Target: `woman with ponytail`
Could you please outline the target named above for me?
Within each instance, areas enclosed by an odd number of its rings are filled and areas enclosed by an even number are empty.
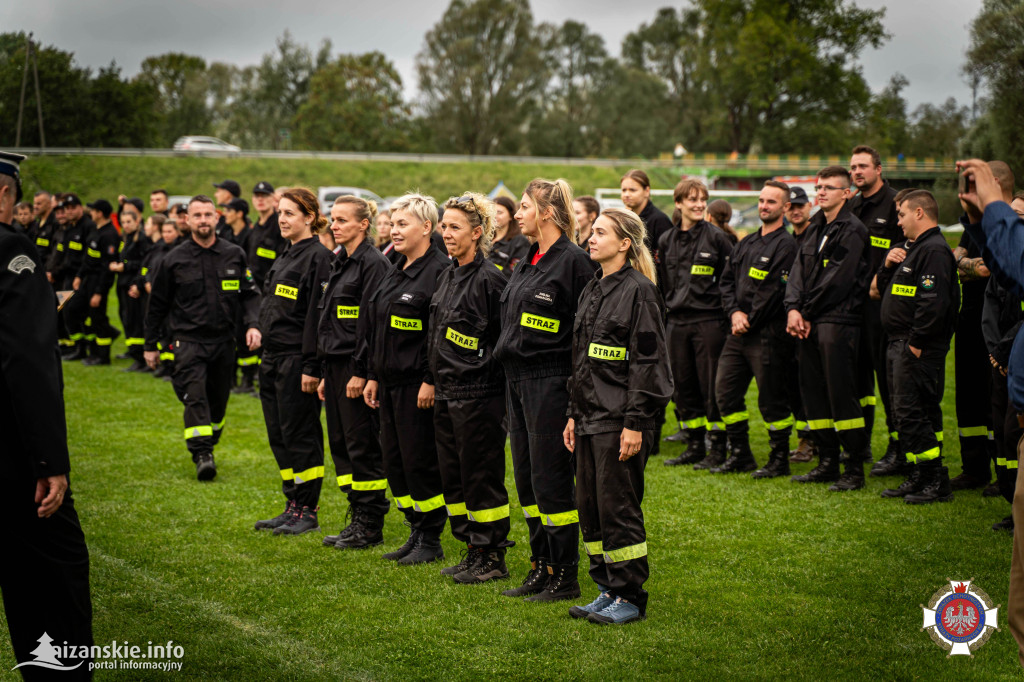
[[[331,231],[339,250],[332,262],[330,277],[320,308],[319,331],[319,351],[323,364],[323,378],[317,391],[326,404],[328,440],[340,490],[348,497],[350,523],[337,535],[326,535],[322,544],[340,549],[359,549],[381,544],[383,523],[390,504],[385,495],[387,483],[379,440],[379,420],[376,412],[367,406],[361,396],[366,382],[366,345],[369,323],[367,309],[371,298],[393,266],[375,245],[377,208],[375,202],[349,195],[336,198],[331,210]]]
[[[602,269],[583,291],[580,300],[572,340],[573,371],[568,383],[569,401],[568,420],[563,433],[565,447],[576,454],[576,498],[584,544],[590,559],[590,574],[600,593],[589,605],[571,607],[569,615],[599,623],[621,624],[646,617],[647,593],[642,587],[649,575],[646,538],[641,504],[644,491],[644,467],[656,439],[656,415],[663,413],[674,388],[667,355],[663,300],[655,284],[655,265],[645,242],[645,225],[633,211],[612,208],[605,210],[595,222],[589,244],[591,257]]]
[[[317,356],[317,330],[320,299],[329,277],[332,256],[316,236],[327,228],[328,221],[320,212],[316,195],[302,187],[282,192],[278,218],[281,234],[290,243],[275,260],[267,275],[260,310],[259,327],[263,335],[263,353],[260,367],[259,390],[270,445],[279,469],[287,507],[281,515],[256,522],[256,529],[273,529],[274,534],[299,534],[319,529],[317,514],[324,469],[323,436],[319,418],[320,404],[317,389],[321,376],[321,366]]]
[[[501,333],[494,354],[505,368],[508,421],[515,481],[521,505],[528,524],[532,567],[521,586],[502,593],[511,597],[528,596],[529,601],[550,601],[580,597],[577,575],[579,531],[571,453],[563,445],[561,434],[569,398],[565,386],[572,369],[572,329],[580,294],[593,277],[595,264],[576,244],[577,227],[571,189],[565,180],[550,181],[537,179],[528,184],[515,217],[522,231],[533,243],[515,269],[501,297]]]

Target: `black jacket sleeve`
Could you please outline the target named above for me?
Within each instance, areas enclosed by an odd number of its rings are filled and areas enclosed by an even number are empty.
[[[322,377],[322,364],[317,358],[317,337],[320,315],[319,310],[324,291],[324,286],[330,276],[330,257],[324,248],[324,253],[315,255],[312,261],[310,270],[306,276],[309,289],[309,296],[308,305],[304,322],[302,341],[303,373],[309,376]]]
[[[245,273],[244,284],[239,291],[242,309],[242,323],[246,331],[252,328],[259,329],[259,315],[262,295],[260,286],[245,267],[245,262],[243,257],[241,267]],[[156,284],[154,283],[152,292],[156,293]],[[158,272],[164,268],[158,267]]]
[[[737,244],[733,249],[730,261],[728,265],[724,270],[721,278],[719,284],[722,306],[727,318],[731,318],[732,314],[741,310],[738,304],[736,288],[739,274],[734,271],[739,267],[739,260],[741,244]]]
[[[96,287],[90,294],[103,294],[109,291],[114,283],[115,277],[115,273],[110,270],[110,264],[118,259],[118,248],[119,242],[116,231],[111,230],[99,239],[98,247],[101,254],[100,271],[96,281]]]
[[[1005,292],[994,278],[990,278],[986,286],[984,297],[981,323],[983,336],[988,353],[993,356],[1002,338],[999,322]]]
[[[668,356],[663,306],[659,300],[644,296],[639,290],[633,306],[634,311],[629,340],[629,370],[624,418],[624,428],[640,431],[641,422],[648,420],[665,408],[673,393],[673,383],[667,360]],[[656,297],[657,291],[651,291]]]
[[[368,375],[368,362],[371,334],[373,327],[373,320],[369,313],[372,299],[375,293],[379,288],[387,272],[387,267],[384,263],[370,262],[368,258],[364,263],[361,275],[361,282],[362,288],[360,304],[360,315],[357,321],[357,335],[356,348],[353,355],[354,363],[354,369],[353,376],[366,379]]]
[[[954,303],[948,299],[955,268],[952,253],[946,249],[931,249],[924,255],[916,269],[919,273],[931,275],[935,278],[934,287],[929,291],[918,292],[913,326],[908,339],[909,345],[919,348],[925,348],[937,338],[944,338],[947,333],[949,314],[949,307]]]
[[[832,250],[830,259],[823,276],[813,289],[807,291],[800,312],[806,319],[815,319],[825,312],[830,310],[852,294],[850,289],[857,280],[857,272],[867,247],[866,232],[863,228],[858,230],[851,227],[844,227],[836,236],[838,242]]]
[[[156,271],[152,275],[152,286],[144,323],[144,351],[156,351],[163,325],[169,314],[174,295],[174,276],[173,269],[165,260],[157,266]],[[245,294],[244,290],[239,293]]]
[[[785,295],[785,288],[780,284],[792,269],[796,253],[796,243],[788,238],[775,252],[764,283],[755,292],[748,317],[749,324],[751,329],[756,329],[778,314],[782,307],[782,301]],[[746,276],[746,273],[738,273],[738,276]]]

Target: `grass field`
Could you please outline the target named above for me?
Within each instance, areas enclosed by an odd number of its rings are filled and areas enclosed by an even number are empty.
[[[96,642],[175,642],[186,650],[181,673],[100,672],[97,679],[132,679],[176,676],[188,679],[391,680],[450,679],[1019,679],[1015,644],[1000,612],[1000,630],[974,656],[949,659],[921,630],[921,606],[948,579],[972,579],[1005,607],[1012,538],[988,529],[1010,509],[1002,498],[982,498],[979,491],[958,493],[953,503],[915,507],[877,495],[898,479],[871,479],[865,491],[829,494],[823,486],[710,474],[661,466],[680,446],[665,447],[648,465],[645,507],[651,566],[649,618],[619,629],[569,619],[566,604],[534,605],[498,595],[510,583],[460,587],[438,575],[439,565],[399,567],[378,557],[402,542],[407,534],[394,510],[387,515],[385,547],[363,552],[342,552],[320,546],[321,533],[283,538],[252,531],[252,522],[280,511],[279,477],[267,444],[258,400],[232,396],[214,483],[199,484],[181,438],[181,410],[169,383],[119,371],[125,361],[112,367],[92,368],[65,364],[67,417],[73,466],[73,487],[90,550]],[[526,526],[513,493],[512,536],[519,544],[507,556],[517,585],[527,568]],[[338,532],[346,506],[336,488],[324,486],[320,517],[324,532]],[[947,389],[945,434],[952,474],[959,471],[950,385]],[[15,679],[9,639],[0,640],[0,678]],[[762,464],[767,450],[765,433],[755,417],[754,444]],[[446,531],[443,541],[448,558],[457,560],[459,548]],[[875,432],[876,457],[885,448],[880,425]],[[582,569],[585,603],[595,592]]]

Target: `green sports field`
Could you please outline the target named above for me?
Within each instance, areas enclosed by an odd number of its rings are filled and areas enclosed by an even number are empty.
[[[128,363],[118,360],[113,367],[90,368],[66,364],[66,398],[75,496],[91,553],[96,642],[175,643],[185,648],[182,672],[102,671],[97,679],[175,677],[192,679],[387,680],[452,679],[968,679],[1019,678],[1015,645],[1000,612],[1000,630],[972,657],[949,658],[922,631],[921,607],[947,579],[972,579],[999,604],[1005,606],[1011,537],[988,529],[1010,509],[1001,498],[982,498],[979,491],[958,493],[953,503],[915,508],[877,495],[897,479],[870,480],[866,490],[841,495],[786,480],[754,481],[745,475],[719,476],[661,465],[679,446],[669,447],[649,462],[645,503],[651,569],[649,618],[625,627],[602,627],[568,618],[568,602],[538,606],[498,595],[510,583],[460,587],[438,575],[439,565],[399,567],[378,557],[403,541],[407,533],[394,510],[388,515],[384,548],[344,552],[321,546],[320,534],[281,538],[251,530],[253,521],[280,510],[279,477],[267,444],[258,401],[248,396],[232,397],[214,483],[199,484],[181,438],[181,411],[168,382],[118,371]],[[527,569],[526,526],[513,494],[513,547],[508,558],[517,584]],[[325,532],[338,532],[346,504],[336,489],[325,486],[320,517]],[[951,399],[947,397],[946,434],[953,474],[959,470]],[[0,674],[12,680],[13,657],[6,635],[0,643]],[[754,445],[763,464],[767,443],[759,423],[754,423]],[[443,541],[448,558],[458,559],[458,547],[446,533]],[[581,571],[585,602],[594,596],[593,586]],[[876,457],[885,447],[880,426],[875,433]]]

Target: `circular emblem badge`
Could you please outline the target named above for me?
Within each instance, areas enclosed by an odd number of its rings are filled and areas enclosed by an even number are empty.
[[[971,584],[972,580],[962,581],[951,581],[936,592],[926,606],[922,605],[924,616],[923,629],[928,630],[931,639],[951,656],[956,654],[971,655],[987,641],[993,630],[998,630],[997,621],[998,609],[985,592]]]

